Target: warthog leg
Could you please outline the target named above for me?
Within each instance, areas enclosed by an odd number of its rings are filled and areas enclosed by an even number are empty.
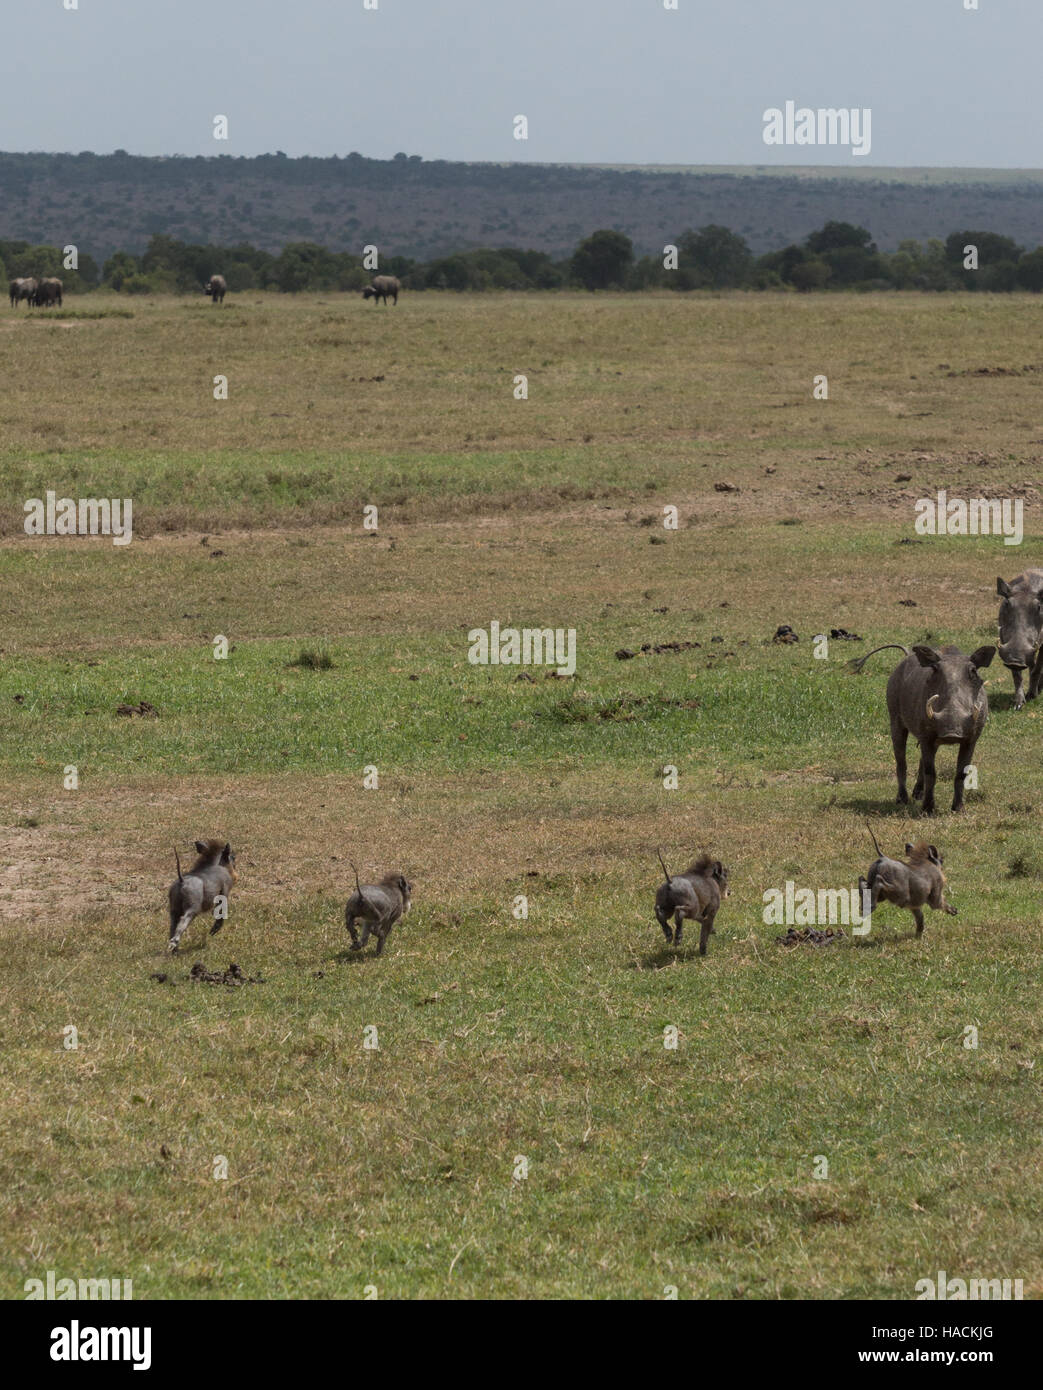
[[[1018,710],[1022,708],[1026,700],[1026,696],[1023,687],[1023,668],[1012,668],[1012,674],[1014,682],[1014,690],[1013,709]]]
[[[918,765],[917,774],[912,794],[913,799],[919,799],[923,796],[924,774],[924,767],[922,753]]]
[[[913,907],[912,910],[916,925],[916,937],[921,936],[924,930],[924,919],[922,909]]]
[[[897,800],[898,804],[907,804],[909,799],[906,785],[907,769],[906,751],[908,735],[908,731],[898,719],[892,719],[891,730],[895,761],[898,790]]]
[[[934,814],[935,810],[934,795],[936,777],[935,756],[937,748],[933,745],[921,745],[921,758],[923,782],[923,814]]]
[[[1041,645],[1031,672],[1027,698],[1032,700],[1038,695],[1043,684],[1043,645]]]
[[[954,785],[954,796],[952,808],[954,812],[962,809],[964,799],[966,770],[971,763],[973,756],[975,740],[972,738],[961,741],[958,754],[956,775]]]

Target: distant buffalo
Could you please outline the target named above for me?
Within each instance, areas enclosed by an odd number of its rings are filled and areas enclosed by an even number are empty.
[[[211,298],[214,304],[222,303],[227,291],[227,284],[225,278],[220,275],[212,275],[204,288],[204,293]]]
[[[56,304],[62,306],[62,294],[63,288],[61,280],[55,277],[48,277],[39,282],[36,289],[34,301],[37,306],[46,307]]]
[[[395,305],[401,288],[401,282],[394,276],[375,276],[370,285],[364,287],[363,294],[364,299],[373,298],[375,302],[383,298],[386,306],[389,295]]]
[[[34,304],[37,290],[37,283],[35,279],[24,277],[18,277],[10,281],[9,291],[11,306],[16,307],[19,302],[24,299],[30,305]]]

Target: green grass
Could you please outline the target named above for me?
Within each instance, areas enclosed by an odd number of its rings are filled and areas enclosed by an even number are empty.
[[[61,332],[14,324],[0,463],[0,948],[0,1041],[7,1079],[0,1105],[5,1297],[40,1275],[132,1278],[135,1298],[334,1297],[568,1297],[909,1298],[928,1274],[1018,1278],[1039,1297],[1039,981],[1043,706],[1012,713],[1009,673],[987,671],[991,709],[964,815],[897,809],[883,690],[896,653],[879,653],[860,676],[846,662],[884,641],[984,644],[995,635],[995,579],[1040,561],[1038,388],[1031,377],[949,376],[981,366],[1031,364],[1039,352],[1035,301],[903,296],[853,298],[404,297],[397,314],[361,316],[355,302],[240,297],[233,313],[164,299]],[[763,914],[768,889],[853,887],[873,856],[864,819],[891,852],[923,834],[943,850],[956,918],[933,913],[919,941],[907,913],[882,908],[868,937],[787,950]],[[173,849],[213,833],[234,843],[240,877],[220,936],[194,925],[176,959],[164,952]],[[728,864],[731,886],[707,954],[666,948],[652,915],[660,846],[672,868],[705,846]],[[914,538],[913,501],[943,487],[966,495],[1022,489],[1027,540]],[[73,496],[133,496],[135,541],[25,538],[21,503],[52,488]],[[366,877],[395,868],[415,881],[415,904],[380,958],[348,954],[342,916],[355,862]],[[491,623],[576,629],[576,678],[468,663],[468,632]],[[235,989],[188,980],[195,960],[264,979]],[[812,638],[836,626],[863,636],[815,659]],[[227,354],[233,388],[225,416],[208,391]],[[513,402],[510,377],[535,363],[531,401]],[[619,660],[616,651],[673,642],[700,646]],[[938,805],[947,808],[954,758],[941,753]],[[832,401],[811,403],[810,379],[829,370]],[[381,509],[377,534],[363,530],[363,504]],[[783,622],[800,634],[795,646],[769,640]],[[117,715],[144,699],[157,718]]]

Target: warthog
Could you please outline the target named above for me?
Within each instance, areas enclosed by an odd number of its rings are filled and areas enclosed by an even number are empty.
[[[37,290],[37,283],[35,279],[27,277],[18,277],[10,281],[9,291],[11,306],[16,307],[19,302],[24,299],[30,305],[34,304]]]
[[[923,906],[957,916],[957,909],[946,901],[944,892],[946,880],[943,870],[944,860],[939,849],[923,841],[905,846],[908,863],[885,856],[870,829],[878,857],[870,867],[866,877],[858,879],[863,904],[868,893],[870,914],[874,913],[880,901],[890,902],[911,912],[914,918],[917,937],[921,936],[924,929]]]
[[[62,304],[62,294],[63,288],[61,280],[55,277],[49,277],[41,280],[37,286],[34,301],[37,306],[47,307],[56,303],[60,308]]]
[[[654,912],[668,943],[677,946],[681,945],[684,920],[690,919],[700,923],[700,955],[706,955],[709,935],[714,933],[713,924],[723,898],[729,896],[728,874],[722,863],[714,860],[707,854],[700,855],[684,874],[670,875],[660,853],[656,851],[666,878],[656,892]],[[671,917],[674,923],[673,932],[670,926]]]
[[[225,278],[220,275],[212,275],[207,283],[204,287],[204,293],[211,298],[214,304],[222,303],[227,290],[227,284]]]
[[[906,745],[910,732],[920,745],[920,762],[912,797],[923,797],[923,813],[934,814],[935,758],[939,744],[959,744],[952,811],[959,811],[963,806],[965,772],[972,761],[975,745],[988,717],[988,699],[979,671],[990,664],[996,652],[995,646],[983,646],[968,656],[952,645],[939,650],[919,644],[910,649],[900,644],[885,644],[853,662],[851,668],[860,671],[870,656],[881,650],[898,649],[906,653],[905,659],[892,671],[886,690],[898,785],[897,803],[906,805],[909,800],[906,784]]]
[[[1014,683],[1014,710],[1021,709],[1027,699],[1036,698],[1043,682],[1043,570],[1028,569],[1009,583],[997,578],[997,592],[1001,599],[998,621],[999,631],[998,651],[1001,661],[1012,672]],[[1022,688],[1023,672],[1030,670],[1027,697]]]
[[[396,306],[398,295],[401,289],[401,284],[397,277],[390,276],[375,276],[369,286],[364,287],[363,294],[364,299],[374,298],[375,303],[382,298],[386,306],[389,295]]]

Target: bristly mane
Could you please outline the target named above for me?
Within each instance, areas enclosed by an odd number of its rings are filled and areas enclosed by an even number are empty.
[[[190,875],[212,864],[221,857],[226,842],[218,839],[209,839],[201,842],[206,846],[205,852],[200,853],[189,871]]]
[[[923,841],[918,841],[913,847],[908,862],[910,866],[918,866],[929,861],[929,846],[927,842]]]
[[[704,852],[696,859],[686,872],[689,874],[697,876],[708,876],[715,862],[712,856]]]

